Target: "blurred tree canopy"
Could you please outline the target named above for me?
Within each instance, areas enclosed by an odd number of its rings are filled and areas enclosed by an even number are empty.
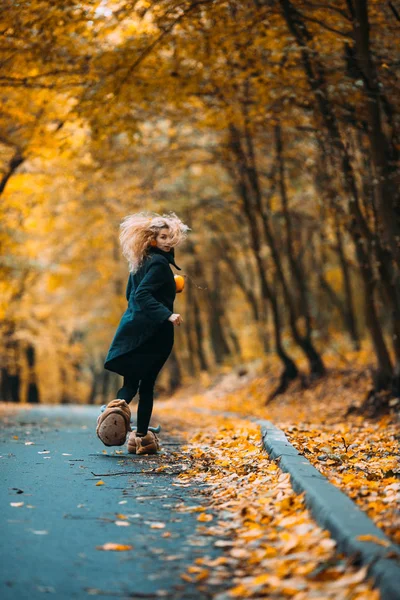
[[[177,250],[177,260],[188,277],[185,293],[177,297],[176,310],[187,316],[169,363],[168,390],[196,375],[232,366],[267,354],[281,362],[281,382],[269,399],[284,391],[306,369],[311,380],[326,374],[325,350],[344,341],[358,353],[368,338],[367,362],[373,357],[375,374],[365,408],[373,411],[387,407],[400,395],[400,301],[399,60],[400,4],[377,0],[333,0],[329,3],[303,0],[230,0],[88,1],[6,0],[0,21],[0,197],[0,399],[35,402],[105,401],[117,382],[101,365],[125,305],[124,291],[128,270],[119,250],[118,225],[123,216],[137,210],[174,211],[194,230],[185,246]]]

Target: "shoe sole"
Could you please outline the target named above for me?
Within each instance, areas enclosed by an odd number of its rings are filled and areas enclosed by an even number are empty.
[[[134,445],[129,445],[129,441],[127,447],[128,453],[135,454],[136,454],[136,444]]]
[[[107,446],[122,446],[125,442],[127,433],[126,422],[123,416],[117,413],[110,413],[99,426],[97,434],[102,443]]]
[[[137,450],[136,454],[140,455],[149,454],[157,454],[158,452],[159,451],[155,448],[150,450],[151,449],[147,449],[147,447],[142,447]]]

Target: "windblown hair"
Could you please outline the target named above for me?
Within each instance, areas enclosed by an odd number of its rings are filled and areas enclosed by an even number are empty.
[[[122,253],[129,263],[129,271],[136,272],[142,264],[151,241],[156,239],[161,228],[168,228],[171,233],[170,245],[174,247],[180,244],[185,239],[190,228],[173,212],[161,215],[148,211],[143,211],[125,217],[120,225],[120,233],[119,237],[122,248]]]

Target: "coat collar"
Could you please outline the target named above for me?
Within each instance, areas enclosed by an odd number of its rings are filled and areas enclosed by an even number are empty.
[[[181,269],[175,262],[175,255],[174,248],[173,246],[169,252],[167,252],[157,247],[150,246],[148,249],[149,254],[156,253],[154,254],[159,254],[165,256],[170,264],[171,264],[179,270],[181,270]]]

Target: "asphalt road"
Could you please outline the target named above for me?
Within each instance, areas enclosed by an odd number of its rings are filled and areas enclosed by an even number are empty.
[[[207,495],[197,481],[185,488],[176,477],[188,465],[179,449],[179,441],[168,436],[164,426],[160,436],[163,452],[155,456],[139,456],[126,454],[126,448],[105,448],[96,435],[94,430],[99,407],[62,406],[58,407],[40,407],[3,419],[0,432],[1,516],[0,597],[4,600],[34,599],[52,596],[58,599],[85,598],[96,595],[106,598],[162,598],[178,600],[199,600],[213,598],[223,591],[223,585],[200,591],[197,584],[184,581],[179,575],[199,556],[218,557],[222,551],[214,546],[215,538],[196,531],[198,512],[179,512],[178,507],[207,506]],[[97,548],[108,543],[132,545],[129,551],[104,551]],[[150,472],[161,465],[168,466],[163,472]],[[101,479],[105,485],[95,485]]]

